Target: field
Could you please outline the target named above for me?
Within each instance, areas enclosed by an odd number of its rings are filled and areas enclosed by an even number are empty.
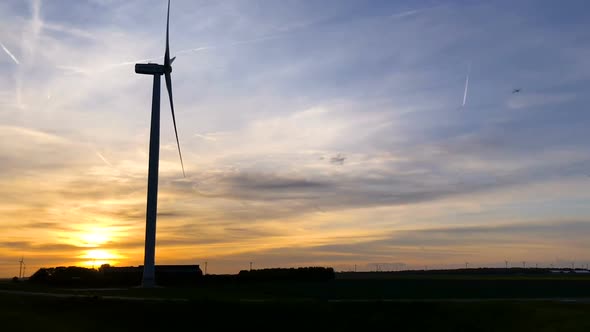
[[[583,276],[414,276],[386,276],[382,274],[339,274],[337,280],[321,282],[207,282],[193,287],[145,289],[138,288],[105,290],[54,288],[7,282],[0,283],[0,320],[6,329],[77,331],[124,331],[142,328],[169,330],[187,326],[192,330],[203,328],[218,330],[226,328],[272,328],[277,330],[319,327],[331,329],[352,329],[385,328],[393,330],[461,331],[590,331],[590,321],[587,317],[590,310],[590,278]],[[55,294],[60,297],[27,294],[31,292]]]

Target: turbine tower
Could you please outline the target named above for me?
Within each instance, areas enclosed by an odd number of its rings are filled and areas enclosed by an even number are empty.
[[[152,63],[135,65],[135,72],[138,74],[153,75],[153,87],[149,155],[148,183],[147,196],[146,223],[144,266],[142,284],[143,287],[155,287],[155,255],[156,233],[157,199],[158,187],[159,151],[160,125],[160,77],[164,74],[169,99],[177,144],[183,175],[185,176],[183,163],[178,136],[175,118],[172,90],[171,74],[172,70],[171,65],[176,57],[170,58],[169,43],[169,24],[170,0],[168,0],[167,20],[166,31],[166,46],[163,65]]]

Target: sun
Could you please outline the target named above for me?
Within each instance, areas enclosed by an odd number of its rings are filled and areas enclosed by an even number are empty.
[[[84,258],[100,260],[105,260],[115,258],[115,255],[106,250],[98,249],[92,249],[94,250],[89,250],[87,251],[85,256],[81,257]]]
[[[91,249],[85,251],[85,253],[78,258],[84,259],[83,260],[82,264],[86,266],[95,268],[100,266],[104,264],[108,264],[112,265],[118,262],[118,260],[122,257],[115,252],[110,250],[100,249]]]

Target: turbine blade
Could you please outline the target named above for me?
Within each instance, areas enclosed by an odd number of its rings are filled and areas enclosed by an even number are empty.
[[[186,177],[184,169],[183,161],[180,147],[175,118],[175,114],[174,110],[173,99],[172,89],[171,76],[170,72],[166,72],[165,77],[166,85],[169,97],[172,116],[174,127],[177,144],[180,160],[183,173],[183,177]]]
[[[176,57],[176,56],[170,59],[170,65],[175,61]]]
[[[166,46],[164,60],[164,66],[170,66],[171,62],[170,61],[169,42],[169,22],[170,4],[170,0],[168,0],[167,22],[166,31]]]

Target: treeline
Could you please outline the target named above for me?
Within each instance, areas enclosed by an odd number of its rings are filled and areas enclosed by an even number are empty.
[[[122,267],[118,268],[107,266],[103,266],[97,270],[81,267],[72,266],[68,267],[41,268],[29,278],[30,282],[35,283],[59,286],[88,287],[123,286],[136,286],[141,284],[143,273],[143,268],[139,267]],[[199,270],[189,273],[179,273],[156,267],[155,276],[158,284],[163,285],[184,285],[198,283],[202,277],[202,272]]]
[[[336,277],[333,268],[319,267],[285,268],[274,268],[245,271],[232,275],[202,275],[201,269],[188,273],[156,266],[156,284],[173,286],[192,285],[211,282],[216,283],[262,281],[278,281],[282,280],[295,281],[317,281],[332,280]],[[143,267],[112,267],[105,265],[97,270],[93,269],[73,266],[67,267],[41,268],[30,277],[29,281],[34,283],[58,286],[85,287],[132,286],[140,285],[143,273]]]
[[[84,286],[101,284],[103,280],[101,273],[97,270],[73,266],[63,267],[41,268],[29,277],[29,282],[42,284],[57,285],[62,286],[69,285]]]
[[[274,268],[251,270],[243,270],[239,272],[238,279],[244,281],[274,281],[278,280],[301,281],[314,281],[333,280],[335,277],[334,269],[330,267],[302,267],[300,268]]]
[[[404,274],[410,275],[419,274],[438,275],[436,274],[445,275],[515,275],[521,275],[523,274],[530,275],[550,274],[555,269],[541,268],[534,268],[511,267],[507,268],[463,268],[459,269],[437,270],[416,270],[398,271],[393,273],[405,275]]]

